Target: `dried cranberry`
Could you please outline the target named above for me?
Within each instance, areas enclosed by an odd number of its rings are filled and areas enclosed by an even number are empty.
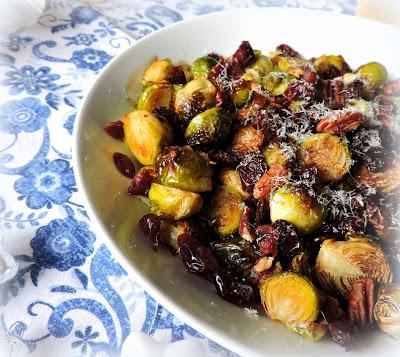
[[[153,214],[148,214],[144,216],[139,220],[139,227],[142,233],[149,239],[155,249],[158,246],[160,237],[160,231],[161,223],[160,218]]]
[[[216,107],[221,107],[225,109],[230,112],[234,112],[235,111],[235,107],[232,101],[231,102],[231,97],[225,92],[227,91],[218,90],[216,94]]]
[[[362,157],[365,164],[369,171],[374,172],[380,172],[391,166],[392,161],[392,157],[386,151],[383,147],[370,147],[365,153]]]
[[[243,41],[232,57],[232,60],[237,62],[241,67],[242,68],[244,68],[248,66],[257,59],[250,44],[248,41]]]
[[[129,157],[124,154],[116,152],[113,155],[113,160],[116,167],[121,174],[129,178],[133,178],[135,175],[135,167],[132,161]]]
[[[231,152],[226,151],[222,150],[215,150],[213,149],[208,152],[209,157],[210,161],[212,161],[222,166],[232,166],[236,165],[237,161],[236,155]]]
[[[296,229],[292,224],[282,220],[276,220],[272,225],[280,234],[278,249],[278,257],[283,263],[290,264],[295,256],[299,254],[304,251],[304,246],[302,238],[298,235]]]
[[[299,53],[296,51],[290,46],[286,44],[279,44],[276,49],[281,52],[285,55],[291,57],[299,58],[301,57]]]
[[[268,212],[268,205],[266,200],[257,200],[256,207],[255,222],[256,227],[265,223]]]
[[[192,235],[188,233],[183,233],[178,237],[179,253],[180,258],[183,264],[188,271],[194,273],[203,273],[212,272],[217,269],[218,265],[209,248],[204,246]]]
[[[124,123],[121,121],[115,121],[108,123],[104,129],[112,138],[123,141],[124,139]]]
[[[343,311],[341,310],[339,301],[335,298],[329,295],[327,295],[321,308],[321,311],[325,320],[328,322],[333,322],[337,320],[342,317]]]
[[[314,85],[317,81],[318,76],[316,71],[310,65],[306,65],[304,68],[303,80]]]
[[[242,184],[243,189],[247,192],[252,194],[255,184],[267,169],[267,165],[265,163],[261,154],[262,153],[255,153],[250,153],[244,156],[240,162],[237,168],[239,172]]]
[[[150,189],[152,182],[154,182],[156,177],[155,172],[153,169],[141,169],[134,177],[130,184],[128,188],[128,194],[133,195],[139,195],[146,196],[148,193]]]
[[[256,234],[257,238],[254,244],[255,250],[261,257],[266,256],[270,256],[275,257],[278,253],[278,242],[280,234],[273,226],[266,224],[256,227]]]
[[[256,291],[254,287],[248,284],[244,284],[229,274],[221,270],[215,275],[214,282],[218,295],[224,299],[232,303],[241,307],[248,306],[252,305],[256,299]]]
[[[329,323],[329,330],[333,341],[339,344],[344,347],[348,350],[352,337],[352,330],[351,326],[347,321],[343,320],[340,320]]]
[[[303,102],[309,102],[313,100],[315,93],[314,85],[308,82],[301,80],[296,80],[289,83],[284,93],[284,98],[290,103],[294,101],[298,101],[299,100]]]
[[[256,129],[261,131],[265,136],[268,141],[270,141],[276,138],[278,134],[279,129],[284,125],[285,118],[281,114],[278,109],[270,108],[267,110],[259,110],[252,116],[251,121],[252,126]]]
[[[170,73],[168,77],[167,76],[167,81],[172,84],[186,84],[186,78],[183,70],[181,66],[173,66],[170,71]]]

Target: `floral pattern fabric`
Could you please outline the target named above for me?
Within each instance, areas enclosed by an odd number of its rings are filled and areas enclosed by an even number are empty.
[[[41,356],[57,350],[68,356],[101,355],[118,356],[125,340],[133,330],[139,330],[163,341],[175,341],[187,338],[199,338],[214,355],[233,355],[172,315],[130,279],[102,242],[96,239],[78,191],[71,166],[72,131],[78,105],[95,77],[110,60],[138,39],[154,31],[183,19],[232,8],[277,6],[314,8],[353,14],[355,9],[355,0],[220,0],[208,1],[186,0],[112,0],[92,3],[62,0],[49,0],[45,11],[35,24],[0,38],[0,234],[5,248],[14,255],[19,264],[18,274],[0,293],[0,335],[20,344],[25,354]]]

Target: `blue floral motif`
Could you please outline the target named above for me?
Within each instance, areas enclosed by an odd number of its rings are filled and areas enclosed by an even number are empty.
[[[75,8],[74,8],[70,14],[71,21],[71,25],[73,28],[78,24],[89,24],[100,16],[100,13],[96,10],[89,6],[82,5]]]
[[[65,39],[70,41],[68,42],[67,42],[66,46],[73,45],[80,45],[89,46],[93,43],[97,41],[96,36],[92,34],[88,34],[80,33],[75,36],[69,37],[62,37]]]
[[[46,121],[50,114],[50,110],[48,106],[42,105],[39,99],[32,97],[28,97],[21,100],[16,100],[5,103],[0,109],[0,131],[11,134],[17,134],[21,132],[34,132],[40,129],[46,125]]]
[[[68,201],[72,195],[72,193],[77,191],[75,187],[75,179],[71,168],[68,161],[61,159],[50,161],[46,159],[42,161],[36,161],[23,172],[23,177],[19,178],[14,185],[15,192],[22,194],[19,199],[27,198],[26,203],[29,208],[35,209],[39,209],[47,205],[47,208],[52,208],[52,203],[60,205]]]
[[[91,255],[94,249],[93,244],[95,240],[95,235],[90,231],[86,222],[76,220],[76,219],[70,216],[64,219],[57,219],[53,220],[46,226],[39,228],[36,233],[36,236],[32,239],[30,244],[33,250],[33,259],[39,266],[47,268],[55,268],[61,271],[65,271],[75,266],[80,266],[84,264],[87,257]]]
[[[20,50],[20,48],[25,48],[27,44],[33,41],[33,38],[28,36],[24,37],[17,35],[10,35],[7,42],[3,42],[1,45],[5,47],[14,52],[16,52]]]
[[[74,51],[72,57],[70,61],[74,63],[78,68],[89,69],[93,71],[97,71],[104,67],[111,59],[112,57],[102,50],[96,50],[91,48],[87,48],[79,51]]]
[[[75,123],[76,113],[69,115],[66,121],[63,126],[68,132],[72,136],[74,121]]]
[[[53,90],[56,88],[56,84],[52,83],[61,77],[57,74],[50,74],[51,69],[47,66],[41,67],[35,70],[35,68],[29,65],[25,65],[20,69],[15,70],[6,72],[5,75],[9,78],[4,80],[0,83],[5,86],[11,86],[10,91],[9,91],[11,95],[16,95],[20,93],[25,90],[28,94],[32,95],[36,95],[41,93],[42,89]]]
[[[99,34],[102,37],[106,37],[107,35],[114,36],[116,35],[116,31],[114,30],[116,27],[115,25],[110,23],[106,23],[102,21],[101,21],[98,23],[100,27],[99,28],[94,30],[94,32]]]
[[[92,333],[92,325],[91,327],[90,325],[86,327],[84,333],[80,330],[75,331],[75,336],[79,339],[71,344],[72,348],[77,348],[81,345],[81,352],[82,354],[86,354],[88,345],[91,347],[95,345],[96,343],[92,340],[96,339],[99,335],[100,334],[96,331]]]

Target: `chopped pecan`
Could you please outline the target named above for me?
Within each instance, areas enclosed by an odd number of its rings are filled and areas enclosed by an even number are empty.
[[[274,259],[274,257],[269,257],[265,256],[260,258],[256,261],[256,262],[253,267],[253,271],[257,273],[261,273],[264,272],[268,270],[272,267]]]
[[[396,114],[399,114],[394,102],[395,97],[386,95],[379,95],[373,100],[376,104],[377,117],[382,123],[386,127],[399,133],[398,125],[396,125]]]
[[[316,128],[317,132],[325,132],[334,135],[340,135],[344,133],[354,131],[360,127],[363,117],[362,113],[356,112],[346,112],[335,117],[326,117],[321,120],[318,124]]]
[[[253,216],[254,218],[254,208],[247,206],[246,205],[241,216],[239,228],[239,234],[242,238],[251,242],[256,238],[254,229],[254,225],[252,222]]]
[[[277,163],[272,164],[269,169],[269,170],[260,177],[260,178],[255,184],[253,192],[254,199],[264,199],[268,197],[274,188],[278,186],[283,183],[285,175],[287,177],[287,171],[285,167]]]
[[[392,96],[400,95],[400,79],[395,79],[397,80],[390,81],[385,84],[383,88],[383,92],[385,95]]]
[[[374,282],[370,277],[365,277],[353,283],[348,296],[348,317],[352,325],[362,330],[366,329],[368,327],[372,327],[374,322],[373,311],[376,299],[374,288]]]
[[[364,185],[373,187],[382,192],[387,193],[392,192],[400,186],[400,174],[399,176],[400,168],[400,160],[396,160],[394,164],[391,168],[384,171],[375,173],[370,171],[366,166],[362,166],[357,174],[355,178],[359,184],[364,184]]]

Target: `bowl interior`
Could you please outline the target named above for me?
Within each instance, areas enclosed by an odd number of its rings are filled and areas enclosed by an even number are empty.
[[[291,334],[280,324],[269,320],[260,314],[257,318],[251,317],[243,310],[219,298],[212,285],[195,275],[187,273],[182,266],[167,250],[162,248],[155,252],[138,231],[137,222],[146,211],[146,206],[139,198],[128,196],[126,191],[129,181],[117,172],[112,161],[112,153],[116,151],[129,153],[125,145],[108,137],[102,129],[108,121],[118,119],[132,107],[127,98],[126,89],[134,93],[139,89],[142,72],[155,56],[162,58],[169,57],[174,61],[192,61],[197,57],[212,52],[217,52],[226,55],[231,54],[243,40],[249,40],[253,47],[267,52],[273,50],[279,43],[288,43],[307,57],[325,54],[342,54],[351,66],[355,67],[369,61],[381,61],[388,69],[391,74],[400,73],[400,63],[397,58],[400,53],[400,31],[377,23],[348,16],[322,12],[293,9],[258,9],[224,12],[201,17],[180,23],[153,34],[137,43],[112,61],[102,72],[86,97],[79,114],[75,130],[76,146],[74,155],[75,170],[80,188],[86,197],[86,206],[98,235],[103,237],[116,258],[132,276],[162,304],[193,327],[219,343],[242,355],[296,355],[300,353],[334,355],[344,350],[327,340],[316,344],[307,342]],[[396,347],[395,341],[383,334],[375,333],[361,339],[350,354],[367,356],[379,353],[392,353]]]

